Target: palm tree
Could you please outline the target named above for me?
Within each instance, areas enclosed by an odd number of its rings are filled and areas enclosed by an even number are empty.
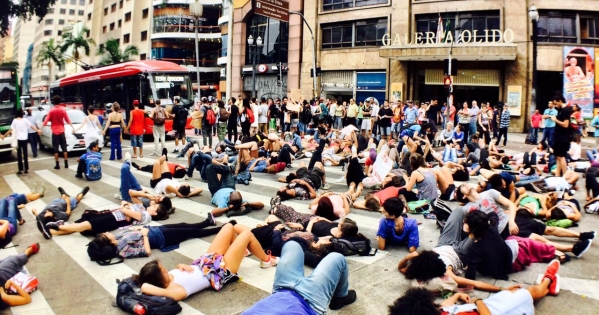
[[[118,39],[108,39],[104,45],[100,45],[97,51],[97,55],[104,55],[99,65],[105,65],[129,61],[131,56],[139,54],[138,48],[132,45],[128,45],[123,51],[120,50],[119,43]]]
[[[71,32],[67,32],[62,34],[64,41],[60,48],[62,53],[66,52],[70,48],[72,47],[72,52],[71,54],[76,64],[80,59],[81,55],[80,54],[79,49],[83,48],[86,56],[89,56],[90,50],[90,45],[96,45],[92,38],[85,38],[83,34],[89,32],[89,28],[83,26],[79,32],[76,36]]]
[[[56,65],[61,66],[64,62],[64,58],[62,55],[60,46],[55,44],[54,39],[52,38],[48,41],[43,43],[39,52],[36,59],[37,59],[38,66],[47,62],[49,68],[49,72],[50,82],[54,81],[52,70],[53,70],[52,61]]]

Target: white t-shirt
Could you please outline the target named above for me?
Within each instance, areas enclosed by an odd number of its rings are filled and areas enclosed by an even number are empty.
[[[260,105],[260,108],[261,112],[259,116],[259,123],[268,123],[268,114],[269,106],[265,103],[264,103]]]
[[[575,142],[571,142],[570,147],[569,154],[573,160],[579,160],[581,157],[581,145]]]
[[[15,137],[16,135],[17,140],[28,140],[28,136],[29,130],[32,126],[30,122],[26,119],[21,118],[19,119],[14,119],[11,124],[12,133]]]
[[[329,110],[329,114],[332,118],[333,117],[335,116],[336,108],[337,110],[337,105],[336,103],[332,103],[333,104],[330,104]]]
[[[380,109],[378,105],[374,104],[371,107],[371,117],[377,117],[379,112],[379,108]]]
[[[166,179],[166,178],[161,180],[161,181],[157,183],[154,189],[154,193],[157,194],[166,194],[165,190],[167,186],[170,186],[174,188],[174,189],[178,189],[181,185],[181,183],[176,180],[170,179]]]

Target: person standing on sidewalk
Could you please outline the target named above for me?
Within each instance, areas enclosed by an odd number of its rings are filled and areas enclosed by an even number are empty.
[[[504,148],[507,142],[508,129],[510,124],[510,120],[511,116],[507,104],[504,104],[503,107],[500,118],[500,125],[498,137],[496,141],[496,145],[498,145],[501,140],[502,136],[504,137],[502,148],[503,146]]]
[[[236,142],[238,138],[238,132],[237,123],[239,111],[239,108],[237,104],[237,100],[233,97],[228,100],[229,106],[229,115],[227,129],[228,136],[228,140],[231,141]],[[233,134],[233,141],[231,137]]]
[[[209,110],[213,111],[213,110],[206,97],[201,97],[202,106],[200,109],[201,113],[200,116],[202,120],[202,132],[203,142],[204,146],[209,145],[211,149],[212,147],[212,132],[213,124],[210,124],[207,119],[207,114]]]
[[[128,130],[130,135],[131,145],[133,149],[133,158],[137,158],[137,148],[139,148],[139,157],[143,159],[143,136],[145,133],[144,122],[145,118],[145,114],[143,110],[139,109],[139,100],[133,100],[133,104],[134,108],[130,113],[130,118],[126,129]]]
[[[538,132],[540,127],[541,119],[542,121],[542,116],[537,108],[536,110],[535,108],[534,114],[530,117],[531,123],[531,138],[532,144],[536,145],[537,144],[538,136]]]
[[[126,131],[126,127],[122,115],[119,111],[120,111],[120,106],[117,102],[113,102],[113,112],[110,113],[107,119],[103,133],[104,135],[109,128],[109,132],[111,147],[110,160],[122,160],[122,149],[121,147],[122,133]]]
[[[469,137],[467,142],[471,142],[472,137],[477,131],[478,115],[480,111],[480,107],[479,109],[476,99],[472,101],[472,106],[469,111],[470,118],[470,122]]]
[[[557,108],[556,110],[553,101],[549,101],[548,107],[544,112],[542,118],[546,119],[544,122],[545,126],[543,132],[543,138],[540,142],[547,141],[550,147],[553,147],[554,141],[554,135],[556,123],[553,121],[552,117],[556,117],[558,113]]]
[[[64,167],[68,169],[68,154],[64,127],[66,123],[71,126],[71,130],[75,130],[66,112],[65,108],[66,104],[62,103],[62,98],[56,94],[52,99],[52,103],[55,105],[50,110],[43,123],[42,127],[47,125],[49,121],[51,123],[52,137],[52,143],[55,160],[55,165],[54,169],[60,169],[58,158],[59,146],[62,150],[64,159]]]
[[[14,134],[17,140],[17,148],[18,170],[17,175],[21,175],[23,171],[27,174],[29,169],[28,160],[28,151],[27,147],[28,143],[28,130],[32,129],[38,132],[42,132],[30,123],[27,119],[23,119],[23,110],[18,110],[16,114],[16,118],[12,122],[9,130],[4,134],[0,134],[0,138],[4,139],[7,135]]]
[[[150,155],[155,156],[159,156],[165,148],[165,129],[164,125],[166,120],[171,117],[161,105],[160,100],[155,100],[155,107],[151,112],[150,117],[154,122],[153,130],[154,144],[154,152]],[[158,150],[160,142],[161,144],[160,151]]]
[[[30,123],[33,127],[28,130],[28,141],[31,147],[33,158],[36,158],[38,155],[38,144],[40,141],[39,136],[37,131],[32,128],[35,127],[37,127],[36,122],[36,118],[33,114],[32,108],[28,108],[27,110],[27,114],[26,118]]]
[[[572,128],[570,128],[570,119],[572,115],[572,107],[565,104],[565,98],[561,95],[557,95],[552,99],[558,111],[557,116],[551,116],[551,120],[556,123],[554,138],[555,143],[553,147],[554,154],[556,158],[556,163],[557,167],[555,172],[555,176],[563,176],[567,170],[567,166],[566,157],[570,147]]]
[[[181,140],[183,146],[185,146],[186,140],[185,127],[187,123],[187,118],[189,113],[180,103],[180,99],[175,97],[174,101],[174,105],[172,108],[171,112],[174,117],[173,120],[173,129],[175,132],[175,150],[171,153],[179,153],[179,140]]]

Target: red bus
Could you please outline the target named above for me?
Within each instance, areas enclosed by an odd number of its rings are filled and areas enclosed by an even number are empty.
[[[162,105],[170,112],[175,96],[180,99],[182,105],[189,109],[194,103],[193,93],[188,70],[174,63],[155,60],[143,60],[126,62],[93,69],[65,77],[51,83],[50,88],[51,96],[57,95],[61,96],[69,107],[85,109],[91,104],[96,109],[95,114],[103,115],[107,105],[117,101],[121,106],[126,121],[129,112],[133,109],[132,100],[139,100],[142,109],[148,112],[155,106],[154,100],[159,99]],[[146,116],[145,123],[145,134],[152,134],[153,121]],[[172,119],[168,119],[165,123],[166,132],[172,131]],[[188,118],[187,128],[192,128],[189,124],[192,118]]]

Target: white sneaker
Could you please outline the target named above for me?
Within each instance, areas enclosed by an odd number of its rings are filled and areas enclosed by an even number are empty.
[[[120,192],[118,192],[114,194],[114,198],[120,200],[122,200],[122,196]]]
[[[269,255],[270,258],[268,262],[260,261],[260,267],[263,268],[267,268],[276,266],[278,264],[279,258],[277,257],[271,256]]]
[[[157,154],[155,151],[151,153],[150,156],[158,156],[158,152]]]
[[[343,176],[341,177],[334,182],[339,183],[341,183],[347,180],[346,179],[346,178],[347,177]]]
[[[199,152],[200,150],[198,145],[196,144],[194,144],[193,147],[193,152]]]
[[[189,179],[188,175],[185,175],[184,178],[185,181],[189,180]]]
[[[131,156],[130,152],[126,152],[124,158],[124,162],[131,162]]]

